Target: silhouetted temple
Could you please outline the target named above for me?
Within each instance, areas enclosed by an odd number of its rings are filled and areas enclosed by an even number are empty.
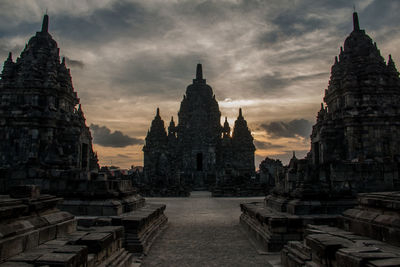
[[[42,30],[30,39],[19,57],[14,63],[11,52],[5,62],[0,81],[0,170],[7,178],[18,179],[59,176],[66,172],[70,175],[79,175],[98,169],[97,158],[92,148],[92,138],[89,130],[85,123],[85,117],[79,104],[79,100],[72,84],[70,71],[65,64],[65,57],[60,62],[59,48],[48,31],[49,16],[45,15],[43,21]]]
[[[232,177],[242,176],[250,178],[255,173],[254,160],[255,147],[253,143],[253,138],[240,109],[238,118],[235,122],[233,132],[231,136],[229,123],[225,117],[225,124],[221,126],[220,119],[221,115],[218,104],[211,88],[203,78],[202,65],[198,64],[195,78],[192,84],[188,86],[182,101],[178,115],[179,119],[178,125],[175,125],[172,117],[167,133],[164,126],[164,122],[161,118],[158,109],[146,138],[146,142],[143,148],[144,154],[144,170],[146,179],[151,181],[155,179],[167,183],[175,183],[183,180],[197,187],[201,187],[223,181]]]
[[[339,225],[345,216],[349,220],[340,226],[359,234],[369,232],[368,236],[382,240],[388,240],[384,233],[397,233],[398,225],[394,222],[398,217],[397,193],[368,194],[371,192],[394,191],[400,189],[400,81],[399,74],[391,57],[386,64],[376,45],[359,25],[358,14],[353,13],[353,31],[346,39],[332,67],[328,88],[325,92],[324,101],[317,116],[317,121],[312,130],[311,139],[311,150],[304,159],[297,159],[294,155],[285,171],[276,174],[275,187],[271,194],[266,197],[264,203],[242,204],[241,222],[264,242],[269,250],[280,250],[288,240],[302,240],[307,233],[313,234],[312,230],[304,231],[307,224],[320,224]],[[317,265],[318,257],[305,260],[290,256],[311,253],[309,248],[300,244],[301,249],[295,247],[298,242],[287,245],[282,257],[285,266],[293,266],[289,263],[296,262],[295,266],[305,266],[304,261],[312,261]],[[338,248],[342,248],[342,240],[334,240],[325,233],[317,241],[315,236],[311,234],[304,244],[308,245],[317,242],[317,246],[311,245],[313,254],[324,255],[331,248],[339,244]],[[352,252],[349,257],[356,262],[365,262]],[[388,218],[383,219],[376,215],[395,214],[396,219]],[[358,195],[360,207],[355,210],[351,209],[356,205],[356,193],[364,193]],[[325,252],[314,252],[316,246]],[[332,233],[332,229],[327,228],[323,230]],[[323,266],[335,266],[325,262]],[[336,266],[348,266],[338,262]],[[381,224],[388,228],[381,229]]]

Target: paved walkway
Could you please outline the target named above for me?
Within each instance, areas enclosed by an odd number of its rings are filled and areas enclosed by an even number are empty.
[[[168,228],[159,236],[153,245],[148,255],[143,261],[143,266],[176,266],[180,267],[189,266],[272,266],[268,262],[278,262],[279,255],[271,255],[259,254],[239,225],[240,210],[239,203],[255,201],[260,201],[264,198],[211,198],[210,192],[192,192],[191,197],[187,198],[147,198],[147,203],[164,203],[167,205],[166,214],[168,216],[169,224]]]

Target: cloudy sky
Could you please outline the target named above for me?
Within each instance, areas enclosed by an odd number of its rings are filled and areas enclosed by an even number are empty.
[[[47,8],[50,19],[49,31],[60,47],[60,55],[67,57],[67,64],[71,71],[75,89],[78,93],[95,142],[94,148],[98,152],[101,165],[112,164],[127,168],[131,165],[142,165],[143,157],[142,150],[143,140],[158,107],[167,124],[171,116],[176,117],[186,87],[194,77],[196,64],[201,61],[205,78],[213,88],[223,116],[227,116],[232,128],[240,106],[255,138],[256,152],[256,166],[266,156],[282,159],[285,163],[294,149],[300,158],[310,149],[309,135],[329,80],[331,66],[344,40],[352,30],[352,15],[354,3],[359,14],[361,27],[376,41],[385,60],[391,53],[396,63],[400,61],[400,19],[398,15],[400,1],[394,0],[154,0],[0,0],[0,60],[5,60],[9,51],[18,56],[25,44],[35,32],[40,30],[43,15]]]

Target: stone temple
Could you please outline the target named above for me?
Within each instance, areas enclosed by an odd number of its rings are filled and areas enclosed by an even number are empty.
[[[391,57],[385,62],[377,46],[359,25],[358,14],[353,13],[353,31],[346,39],[332,67],[330,81],[324,97],[325,104],[321,104],[311,136],[311,150],[304,159],[292,158],[287,168],[277,174],[275,178],[275,187],[264,203],[242,204],[241,223],[261,239],[270,251],[280,250],[289,240],[303,240],[307,224],[317,224],[339,225],[341,212],[356,206],[356,195],[363,206],[360,210],[367,210],[375,206],[379,209],[381,204],[370,203],[366,204],[360,201],[373,201],[374,196],[360,197],[361,193],[392,191],[400,189],[400,175],[399,171],[400,155],[400,109],[398,104],[400,100],[400,81],[399,74]],[[356,214],[359,210],[351,216],[364,221],[373,221],[367,214]],[[381,193],[378,198],[391,198],[390,194]],[[398,217],[398,207],[394,204],[387,209],[396,210]]]
[[[80,105],[76,108],[79,103],[79,99],[72,85],[70,71],[66,66],[64,57],[60,62],[59,48],[48,31],[48,16],[46,15],[43,21],[42,30],[30,39],[19,58],[14,63],[11,52],[5,62],[0,81],[0,186],[3,190],[6,185],[5,180],[9,177],[14,180],[31,178],[35,179],[49,177],[90,175],[90,171],[95,173],[98,169],[97,157],[92,148],[92,139],[89,129],[85,123],[85,118]],[[16,180],[14,184],[19,184]]]
[[[141,254],[146,253],[155,238],[164,227],[167,221],[164,204],[147,204],[144,198],[139,195],[129,179],[117,179],[99,171],[97,156],[93,151],[91,133],[85,122],[85,118],[76,93],[72,85],[70,72],[65,63],[65,59],[60,60],[57,43],[48,32],[49,17],[45,14],[41,31],[31,38],[18,59],[14,63],[11,53],[5,62],[0,81],[0,266],[130,266]]]
[[[218,104],[212,89],[203,78],[202,65],[198,64],[195,78],[192,84],[188,86],[182,101],[178,115],[179,120],[176,126],[172,117],[167,133],[158,108],[155,117],[147,134],[145,144],[143,148],[144,154],[144,172],[146,181],[157,181],[165,184],[184,183],[197,188],[203,188],[220,183],[235,177],[241,177],[248,179],[255,175],[254,157],[255,147],[253,143],[253,138],[240,109],[231,136],[231,129],[226,118],[223,127],[220,122],[221,115]]]

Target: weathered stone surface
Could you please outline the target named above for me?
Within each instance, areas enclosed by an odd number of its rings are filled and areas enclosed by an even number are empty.
[[[346,211],[342,214],[340,222],[341,222],[340,226],[346,230],[360,235],[367,236],[371,238],[387,242],[393,245],[400,246],[400,205],[398,205],[400,198],[400,192],[380,192],[378,193],[371,193],[359,194],[358,199],[359,206]]]
[[[348,232],[339,228],[324,226],[320,226],[310,225],[305,238],[304,243],[294,242],[290,242],[284,248],[281,253],[282,264],[285,266],[328,266],[339,267],[346,266],[350,267],[373,266],[396,266],[395,264],[399,262],[400,256],[400,247],[392,246],[383,242],[374,240]],[[296,265],[289,265],[293,260],[293,255],[296,255]],[[308,257],[302,257],[298,255],[305,255]]]

